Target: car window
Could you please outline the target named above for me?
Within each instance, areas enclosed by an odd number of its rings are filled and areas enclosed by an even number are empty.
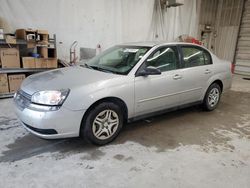
[[[182,47],[183,56],[184,66],[185,67],[192,67],[205,65],[212,64],[211,58],[209,53],[206,51],[202,49],[194,47]]]
[[[178,63],[178,52],[176,48],[177,47],[165,47],[157,50],[150,55],[146,62],[146,66],[152,66],[158,68],[162,72],[166,71],[173,70],[177,69]]]

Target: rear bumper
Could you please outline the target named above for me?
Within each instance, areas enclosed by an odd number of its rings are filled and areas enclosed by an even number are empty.
[[[229,90],[231,88],[232,84],[232,79],[233,75],[231,74],[229,74],[222,80],[223,84],[223,92],[225,92]]]
[[[48,139],[52,139],[72,137],[78,137],[79,135],[82,118],[85,112],[85,110],[76,111],[72,111],[63,107],[56,111],[38,111],[32,110],[28,108],[20,109],[15,103],[15,111],[18,117],[21,121],[23,126],[30,132],[35,135],[42,138]]]

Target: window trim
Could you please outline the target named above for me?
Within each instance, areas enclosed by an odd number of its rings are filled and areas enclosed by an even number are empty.
[[[165,45],[157,47],[154,51],[149,54],[145,60],[140,66],[137,70],[135,74],[135,77],[138,77],[138,73],[140,70],[145,68],[146,62],[149,57],[157,51],[162,48],[166,48],[168,47],[172,48],[176,48],[176,52],[178,56],[177,58],[178,60],[177,64],[177,68],[175,69],[174,70],[176,70],[181,69],[182,64],[181,61],[182,61],[180,52],[178,48],[178,45]],[[168,70],[170,71],[174,71],[172,70]],[[164,72],[168,72],[168,71],[164,71]]]
[[[192,66],[194,67],[198,67],[202,66],[211,65],[213,64],[213,60],[210,52],[206,49],[200,46],[198,46],[190,44],[184,44],[180,45],[177,45],[177,47],[179,51],[181,57],[181,61],[179,62],[181,62],[180,69],[184,69],[191,68],[193,67],[185,67],[184,57],[182,48],[185,47],[189,47],[197,49],[202,51],[208,54],[211,63],[210,64],[206,64],[197,66]],[[205,60],[205,57],[204,58]]]

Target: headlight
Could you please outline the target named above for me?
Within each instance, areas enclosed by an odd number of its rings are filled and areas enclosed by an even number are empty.
[[[40,104],[45,105],[54,106],[58,105],[62,105],[68,95],[70,90],[68,89],[66,90],[54,90],[40,91],[33,94],[31,99],[32,103]]]

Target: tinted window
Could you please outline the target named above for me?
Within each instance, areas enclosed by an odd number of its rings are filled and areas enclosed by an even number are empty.
[[[211,58],[209,53],[202,49],[193,47],[182,47],[183,57],[184,63],[184,67],[190,67],[199,66],[203,65],[212,64]]]
[[[146,66],[153,66],[157,68],[162,72],[172,70],[177,69],[178,63],[178,53],[176,48],[174,47],[165,47],[157,50],[150,55],[146,62]]]

